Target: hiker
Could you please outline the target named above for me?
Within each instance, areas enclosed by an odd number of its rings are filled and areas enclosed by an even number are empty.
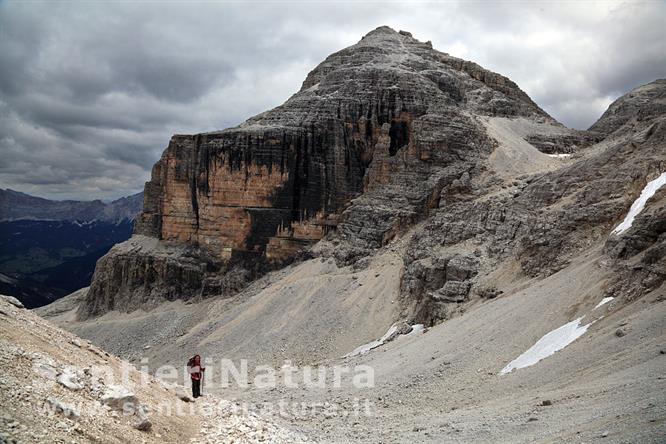
[[[197,354],[189,360],[187,365],[188,371],[191,377],[192,385],[192,392],[193,398],[201,397],[201,387],[202,381],[204,376],[205,368],[201,366],[201,357]]]

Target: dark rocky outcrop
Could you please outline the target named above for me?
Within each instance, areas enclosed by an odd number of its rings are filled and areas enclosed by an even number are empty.
[[[575,131],[569,135],[561,136],[563,135],[534,134],[526,137],[526,141],[538,149],[542,152],[550,154],[571,154],[577,152],[580,148],[584,148],[600,141],[605,137],[603,134],[590,131]]]
[[[85,301],[85,306],[90,313],[101,313],[114,309],[133,305],[137,290],[142,292],[144,305],[150,306],[165,300],[188,299],[198,296],[206,273],[210,258],[201,254],[203,250],[186,246],[180,247],[159,244],[157,239],[138,236],[114,247],[111,252],[99,260],[95,272],[89,292],[93,292],[98,295],[111,294],[114,298],[88,297]]]

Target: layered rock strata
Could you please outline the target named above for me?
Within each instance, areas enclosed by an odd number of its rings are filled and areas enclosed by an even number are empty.
[[[261,273],[285,265],[309,251],[308,247],[326,237],[333,249],[320,248],[317,254],[332,255],[341,263],[352,263],[391,241],[418,222],[433,216],[429,226],[436,227],[447,215],[466,214],[481,206],[501,224],[503,211],[516,212],[521,220],[531,217],[519,207],[502,209],[501,197],[479,199],[491,189],[513,184],[516,171],[526,170],[531,181],[536,173],[560,166],[546,154],[575,153],[608,135],[605,126],[590,132],[570,131],[555,121],[510,80],[477,65],[434,50],[429,42],[420,42],[407,33],[381,27],[364,36],[359,43],[329,56],[307,76],[299,92],[279,107],[251,118],[237,127],[211,133],[173,136],[144,190],[144,211],[136,222],[136,239],[116,248],[100,261],[89,293],[79,312],[80,318],[115,310],[132,310],[155,301],[231,294]],[[497,153],[503,144],[488,129],[488,119],[513,119],[527,129],[521,141],[528,148],[521,158],[502,150],[501,168],[511,173],[496,174]],[[442,301],[457,301],[468,297],[473,271],[458,280],[447,279],[442,288],[426,289]],[[458,259],[447,255],[439,262],[448,270]],[[484,260],[460,259],[472,269]],[[483,220],[472,216],[467,231]],[[442,236],[456,236],[454,231],[445,230]],[[420,256],[415,253],[407,262],[408,266]],[[518,182],[527,187],[526,176]]]

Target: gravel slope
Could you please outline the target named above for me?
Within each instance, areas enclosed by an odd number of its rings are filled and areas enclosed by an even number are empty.
[[[363,356],[343,359],[340,352],[321,359],[315,354],[309,359],[294,353],[284,356],[316,363],[330,369],[335,365],[367,365],[373,368],[375,387],[355,389],[348,374],[339,388],[332,387],[330,378],[325,388],[307,387],[303,383],[291,389],[280,379],[276,387],[267,389],[235,386],[210,390],[226,398],[246,403],[258,410],[265,403],[309,406],[326,403],[337,406],[339,413],[331,414],[313,409],[298,413],[292,409],[285,414],[273,414],[271,420],[298,431],[314,441],[331,442],[586,442],[604,438],[604,442],[661,442],[666,433],[666,349],[666,290],[663,286],[637,300],[617,298],[595,310],[610,276],[600,253],[601,245],[596,245],[565,269],[543,280],[514,281],[511,273],[495,272],[496,283],[505,293],[498,298],[473,304],[460,315],[422,333],[399,337]],[[582,315],[584,325],[594,322],[583,336],[562,350],[532,366],[504,375],[498,374],[503,367],[530,347],[545,334]],[[234,358],[260,353],[265,345],[260,343],[252,351],[249,340]],[[369,400],[372,415],[356,414],[358,404]],[[355,346],[381,336],[387,327],[376,328],[376,335],[357,340]],[[196,304],[171,306],[170,317],[182,309],[195,310]],[[292,282],[288,275],[299,272],[297,267],[279,276],[276,282]],[[366,273],[356,285],[374,280],[374,273]],[[281,325],[274,330],[264,326],[269,333],[280,334]],[[326,326],[316,325],[323,335]],[[278,367],[282,361],[275,359],[272,364]],[[161,353],[151,348],[146,354]],[[307,334],[293,339],[303,341]],[[100,321],[113,325],[112,319]],[[296,372],[296,381],[303,375]]]
[[[526,288],[472,308],[461,316],[434,327],[421,335],[402,337],[361,357],[345,360],[349,364],[365,364],[374,368],[376,387],[371,389],[352,389],[348,383],[337,391],[278,388],[272,391],[250,390],[226,393],[246,400],[289,399],[298,402],[329,401],[351,408],[355,399],[369,399],[373,404],[374,416],[344,417],[315,416],[304,421],[293,417],[293,426],[309,436],[328,442],[586,442],[604,438],[604,442],[662,442],[666,432],[666,302],[666,288],[661,288],[633,302],[617,299],[595,310],[598,299],[598,287],[603,285],[606,277],[596,255],[592,252],[559,273]],[[581,315],[585,324],[594,321],[587,333],[564,349],[530,367],[519,369],[507,375],[498,375],[501,369],[550,331]]]
[[[0,379],[0,443],[168,443],[197,442],[209,443],[224,442],[303,442],[304,438],[256,414],[247,414],[237,409],[237,404],[209,395],[194,402],[187,397],[182,387],[165,384],[149,375],[138,371],[129,364],[68,332],[63,331],[27,310],[10,304],[1,297],[0,302],[0,361],[2,368]],[[130,403],[129,415],[106,400],[117,389],[118,384],[133,393]],[[96,367],[110,371],[102,378],[96,377]],[[145,412],[143,416],[135,412],[140,409]],[[123,379],[124,368],[128,375]]]

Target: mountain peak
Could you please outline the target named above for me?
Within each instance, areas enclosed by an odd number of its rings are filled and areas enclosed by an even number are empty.
[[[87,201],[63,200],[51,200],[8,189],[4,190],[0,189],[0,220],[18,220],[22,219],[84,221],[101,220],[114,222],[125,219],[132,219],[141,211],[143,192],[124,198],[118,199],[110,203],[106,203],[98,199]]]
[[[401,30],[397,31],[390,27],[385,25],[376,28],[368,33],[362,37],[361,41],[369,39],[376,37],[385,36],[399,38],[413,38],[412,33],[407,31]]]
[[[615,100],[597,121],[588,129],[592,131],[597,131],[604,134],[608,134],[630,130],[634,127],[631,125],[637,121],[644,121],[649,120],[654,117],[661,116],[666,108],[666,79],[657,79],[649,83],[637,87]]]
[[[153,298],[172,298],[175,293],[184,299],[211,291],[235,291],[231,280],[219,280],[237,263],[248,267],[243,279],[251,280],[264,270],[281,266],[293,260],[296,254],[334,230],[361,250],[381,246],[403,228],[424,217],[447,183],[480,171],[495,146],[478,117],[520,117],[556,132],[563,129],[508,78],[433,49],[431,44],[414,39],[410,33],[382,26],[364,36],[358,43],[330,55],[309,73],[301,89],[282,105],[251,118],[237,127],[204,134],[174,136],[145,187],[144,212],[137,218],[135,229],[136,239],[110,252],[99,264],[88,297],[78,313],[81,318],[97,315],[112,309],[131,310]],[[181,255],[180,250],[162,250],[165,245],[192,245],[200,256],[195,260],[208,265],[193,268],[184,260],[182,272],[189,282],[177,291],[172,290],[170,257]],[[156,264],[155,293],[146,292],[146,273],[137,273],[126,281],[119,281],[115,269],[144,269],[147,263]],[[124,253],[131,250],[136,253],[130,259]]]
[[[453,101],[460,106],[485,115],[500,115],[521,116],[536,115],[553,120],[541,109],[512,81],[506,77],[486,69],[475,63],[451,56],[433,48],[431,41],[423,42],[416,39],[407,31],[397,31],[387,26],[382,26],[368,33],[357,43],[332,54],[310,72],[303,83],[299,94],[313,94],[329,98],[348,94],[346,90],[356,89],[352,96],[361,98],[357,94],[374,94],[387,88],[397,88],[410,94],[415,91],[428,92],[433,95],[432,102]],[[316,90],[308,91],[316,85]],[[252,123],[259,123],[253,118]],[[295,95],[292,100],[298,99]]]
[[[376,47],[385,50],[387,54],[394,53],[402,53],[413,52],[413,50],[419,48],[428,50],[432,50],[432,46],[431,42],[422,42],[414,38],[410,32],[402,30],[397,31],[387,26],[381,26],[363,36],[359,42],[349,48],[360,47]]]
[[[362,39],[376,35],[386,34],[389,35],[396,35],[399,33],[392,28],[386,25],[382,25],[367,33]]]

